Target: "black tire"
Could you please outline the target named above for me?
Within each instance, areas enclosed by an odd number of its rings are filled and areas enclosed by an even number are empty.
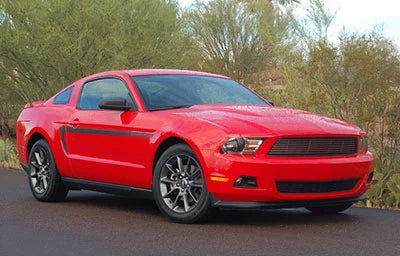
[[[187,144],[176,144],[167,149],[161,156],[156,164],[154,171],[153,184],[153,195],[157,205],[163,215],[173,222],[190,224],[204,220],[208,215],[211,206],[210,199],[206,184],[203,171],[196,155],[192,149]],[[187,183],[183,182],[186,177],[179,177],[181,173],[178,168],[173,169],[179,162],[178,158],[182,158],[181,165],[186,172]],[[167,168],[167,164],[175,162],[176,160],[176,165]],[[171,197],[164,197],[168,194]],[[167,177],[168,182],[165,181]],[[176,182],[172,184],[169,182]],[[200,185],[200,179],[202,180]]]
[[[353,204],[354,203],[350,203],[346,204],[336,205],[331,206],[317,207],[306,207],[306,209],[316,214],[335,214],[346,210],[352,206]]]
[[[40,138],[33,146],[30,152],[29,158],[28,171],[28,179],[31,191],[33,195],[38,201],[47,202],[53,202],[60,201],[64,200],[68,192],[68,190],[64,185],[61,180],[61,176],[58,171],[54,158],[53,154],[49,145],[46,140]]]

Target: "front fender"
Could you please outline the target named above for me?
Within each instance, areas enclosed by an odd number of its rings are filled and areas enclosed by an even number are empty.
[[[209,164],[205,160],[205,154],[209,154],[209,152],[218,150],[219,146],[226,138],[227,134],[223,130],[208,123],[205,123],[198,120],[181,120],[172,127],[167,125],[168,130],[161,130],[155,133],[150,142],[152,145],[151,159],[149,159],[152,163],[152,171],[154,168],[154,161],[157,151],[162,143],[169,138],[177,138],[188,144],[193,150],[197,156],[206,177],[209,177]]]

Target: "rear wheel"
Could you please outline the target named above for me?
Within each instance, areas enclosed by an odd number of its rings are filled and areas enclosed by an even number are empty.
[[[210,208],[210,203],[207,188],[203,171],[196,155],[192,149],[187,144],[176,144],[167,149],[161,156],[157,163],[154,171],[153,186],[153,192],[156,203],[162,213],[171,220],[175,222],[186,223],[193,223],[198,221],[205,217]]]
[[[33,146],[30,153],[29,158],[28,172],[29,174],[29,182],[32,194],[37,200],[47,202],[62,201],[66,196],[69,190],[62,184],[61,177],[57,169],[53,155],[49,145],[45,140],[41,139],[36,142]]]
[[[353,204],[354,203],[349,203],[347,204],[335,205],[331,206],[317,207],[306,207],[306,209],[314,213],[319,214],[335,214],[346,210],[352,206]]]

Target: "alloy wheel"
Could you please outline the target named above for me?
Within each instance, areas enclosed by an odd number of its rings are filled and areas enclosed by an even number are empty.
[[[159,182],[160,182],[160,189],[162,198],[166,205],[172,210],[177,213],[186,213],[192,210],[198,203],[201,196],[204,191],[204,177],[200,166],[196,159],[186,154],[176,154],[167,160],[162,169]]]
[[[49,185],[50,174],[49,173],[49,164],[50,166],[49,158],[46,152],[42,147],[38,147],[33,153],[33,156],[31,160],[30,177],[32,185],[35,191],[40,194],[45,193]]]

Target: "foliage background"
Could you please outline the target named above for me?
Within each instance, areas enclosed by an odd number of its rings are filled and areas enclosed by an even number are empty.
[[[400,208],[400,168],[399,151],[400,125],[400,57],[397,46],[389,39],[384,37],[379,28],[364,34],[342,32],[337,43],[330,42],[327,36],[329,28],[336,14],[327,11],[322,0],[309,0],[310,4],[305,7],[297,0],[223,0],[197,1],[189,8],[181,8],[175,0],[66,0],[62,1],[52,0],[0,0],[0,165],[18,167],[18,161],[14,144],[15,122],[25,102],[47,99],[62,88],[84,76],[105,70],[139,68],[176,68],[209,71],[228,75],[244,83],[265,97],[274,100],[276,105],[306,110],[351,122],[363,128],[369,135],[369,147],[376,157],[375,176],[372,187],[368,192],[368,205],[376,207]],[[306,18],[301,20],[292,14],[298,8],[306,8]]]

